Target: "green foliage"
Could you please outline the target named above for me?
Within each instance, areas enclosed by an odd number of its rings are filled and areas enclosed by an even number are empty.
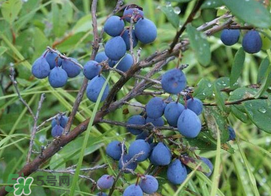
[[[160,185],[158,192],[162,195],[227,195],[267,195],[271,192],[270,169],[271,116],[270,93],[271,71],[271,57],[270,50],[263,50],[255,55],[245,54],[240,43],[230,47],[223,46],[219,39],[219,32],[205,36],[203,32],[196,29],[203,24],[228,11],[237,17],[232,20],[242,26],[239,20],[257,28],[269,28],[271,23],[269,5],[265,6],[259,2],[252,0],[218,0],[212,1],[206,0],[192,22],[186,26],[185,33],[179,38],[190,42],[185,52],[181,54],[182,58],[169,62],[159,73],[150,79],[156,79],[164,72],[181,64],[190,64],[184,71],[187,77],[187,85],[192,87],[192,95],[200,99],[204,104],[204,114],[200,116],[203,123],[202,130],[197,138],[190,139],[184,138],[172,131],[166,130],[161,131],[166,137],[172,137],[177,144],[183,144],[182,148],[173,150],[175,155],[181,155],[185,152],[189,152],[187,157],[182,156],[183,160],[193,170],[183,184],[177,187],[165,180],[166,168],[162,167],[157,176]],[[60,112],[70,113],[83,80],[83,75],[69,80],[64,88],[55,89],[50,86],[47,79],[38,80],[33,77],[30,70],[33,63],[45,50],[47,46],[53,46],[67,56],[77,58],[80,64],[87,62],[92,51],[93,36],[89,1],[70,1],[66,0],[50,1],[33,1],[9,0],[0,2],[0,72],[1,76],[0,103],[0,185],[6,185],[10,174],[18,172],[25,164],[29,146],[30,134],[34,121],[26,108],[19,100],[14,87],[10,82],[10,65],[14,65],[19,90],[22,97],[36,113],[41,92],[47,95],[41,109],[38,125]],[[97,193],[97,188],[93,193],[91,180],[80,178],[79,174],[85,175],[96,180],[105,173],[117,176],[117,165],[105,153],[105,148],[109,141],[126,139],[126,144],[130,144],[134,138],[122,127],[103,123],[93,126],[94,116],[103,103],[91,103],[84,95],[73,123],[72,129],[90,117],[90,121],[87,131],[68,144],[44,164],[41,169],[49,169],[58,170],[77,165],[72,186],[68,187],[53,186],[48,182],[41,186],[35,180],[32,189],[34,195],[60,195],[71,189],[74,195],[92,195]],[[171,5],[167,6],[165,1],[145,1],[141,0],[135,2],[144,9],[144,14],[158,26],[158,39],[150,45],[140,45],[142,49],[140,59],[144,59],[155,52],[167,49],[175,34],[192,10],[196,0],[170,0]],[[50,134],[52,121],[48,121],[38,130],[34,143],[33,150],[39,154],[32,154],[32,159],[39,155],[42,147],[48,146],[53,140]],[[115,7],[113,2],[98,0],[97,25],[100,32],[107,17]],[[197,160],[197,154],[211,159],[215,169],[211,179],[199,171],[207,171],[208,167]],[[124,107],[107,115],[105,119],[126,122],[131,115],[124,112]],[[120,195],[122,188],[135,181],[135,176],[126,173],[119,181],[114,195]],[[131,78],[114,99],[120,100],[133,88],[135,80]],[[112,86],[122,77],[111,71],[105,74],[108,83]],[[86,173],[80,172],[80,168],[89,168],[107,163],[107,168],[97,170]],[[228,141],[228,124],[236,130],[237,141]],[[151,97],[146,95],[141,95],[130,101],[146,104]],[[142,162],[137,169],[137,173],[145,173],[150,162]],[[31,175],[36,179],[39,174],[45,178],[51,174],[40,171]],[[146,75],[152,69],[148,67],[141,70],[141,74]],[[228,18],[219,20],[214,24],[219,25],[227,22]],[[179,15],[173,11],[177,6],[182,10]],[[127,5],[136,1],[126,0]],[[218,10],[213,8],[226,4]],[[151,87],[148,92],[158,90]],[[107,41],[108,37],[104,36],[102,41]],[[178,96],[171,96],[176,101]],[[162,98],[168,98],[165,93]]]

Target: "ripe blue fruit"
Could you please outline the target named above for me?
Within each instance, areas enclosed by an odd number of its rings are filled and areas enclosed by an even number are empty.
[[[140,187],[144,193],[151,194],[157,191],[158,189],[158,182],[155,177],[154,177],[150,175],[145,175],[141,180],[139,184]]]
[[[128,71],[133,64],[134,63],[132,55],[131,55],[127,53],[119,62],[116,68],[124,72]]]
[[[92,79],[100,73],[102,68],[98,63],[99,62],[91,60],[87,62],[84,66],[83,73],[86,78],[90,80]]]
[[[153,97],[155,98],[150,99],[148,103],[146,105],[146,112],[148,117],[156,119],[157,118],[161,117],[163,115],[164,111],[166,105],[162,98],[158,97]]]
[[[201,114],[203,109],[203,105],[202,101],[197,98],[192,98],[188,100],[187,103],[187,108],[193,111],[194,112],[198,115],[200,115]]]
[[[164,115],[167,120],[168,124],[171,126],[177,127],[177,125],[178,119],[184,109],[184,106],[182,104],[174,102],[169,102],[171,103],[167,104],[166,109],[165,107]]]
[[[140,19],[135,25],[135,34],[139,41],[145,44],[151,43],[152,42],[156,39],[157,35],[157,29],[154,23],[150,20],[146,18],[142,18],[144,19]]]
[[[243,49],[248,53],[256,53],[260,51],[262,47],[262,41],[259,32],[255,30],[250,30],[244,35],[242,43]]]
[[[55,67],[51,70],[49,75],[48,78],[50,85],[55,88],[62,87],[66,84],[68,79],[68,75],[67,75],[66,71],[61,68],[57,66]]]
[[[164,121],[162,117],[157,118],[155,119],[148,117],[146,119],[146,123],[151,123],[155,126],[157,127],[162,126],[164,125]]]
[[[143,196],[143,192],[139,185],[133,184],[127,187],[126,188],[123,193],[123,196]]]
[[[199,133],[201,129],[201,122],[199,118],[193,111],[189,109],[185,109],[181,114],[178,119],[177,126],[179,132],[184,136],[188,138],[196,138]]]
[[[101,74],[100,76],[96,76],[89,82],[86,90],[86,94],[89,100],[93,102],[96,102],[104,84],[106,80]],[[101,98],[101,102],[105,100],[109,93],[109,87],[108,83],[107,83]]]
[[[110,40],[106,42],[105,47],[105,53],[108,58],[117,61],[119,60],[125,55],[126,51],[126,45],[124,41],[121,36],[117,36],[110,39]]]
[[[221,40],[225,45],[229,46],[233,45],[238,42],[240,34],[240,30],[238,29],[223,29],[220,37]]]
[[[64,128],[65,128],[66,125],[69,119],[67,116],[63,115],[59,116],[58,115],[57,119],[53,119],[51,123],[52,128],[53,127],[57,125],[59,123],[60,126]]]
[[[62,60],[58,55],[57,53],[49,51],[44,52],[47,54],[45,56],[46,60],[50,66],[50,69],[52,69],[56,66],[61,66],[62,64]]]
[[[112,186],[114,182],[114,180],[113,176],[105,174],[106,175],[101,176],[98,180],[97,182],[97,186],[101,189],[110,189]]]
[[[62,134],[64,130],[64,128],[59,125],[54,125],[56,126],[52,127],[51,134],[54,138],[62,135]]]
[[[123,39],[126,45],[126,50],[130,50],[130,33],[129,29],[130,28],[126,29],[125,30],[121,36]],[[132,32],[133,48],[137,46],[138,40],[136,36],[135,37],[135,32],[133,28]]]
[[[152,164],[161,166],[168,165],[170,163],[172,156],[172,155],[169,149],[166,145],[161,142],[159,142],[153,149],[150,156],[150,160]]]
[[[134,14],[134,22],[136,22],[140,19],[144,17],[144,12],[138,8],[136,7],[127,6],[124,11],[123,14],[124,21],[125,19],[128,22],[130,22],[130,20],[133,14]]]
[[[137,163],[136,162],[132,162],[128,164],[125,168],[132,170],[135,170],[137,166]],[[123,157],[123,162],[125,164],[130,161],[132,157],[128,154],[125,154]],[[121,157],[118,163],[118,168],[121,169],[123,168],[123,164],[122,165]],[[125,173],[129,173],[129,172],[128,170],[124,170]]]
[[[102,52],[100,52],[96,55],[94,60],[99,63],[100,63],[107,60],[108,58],[103,50]]]
[[[201,160],[209,167],[210,171],[210,172],[204,174],[208,177],[211,176],[211,175],[213,171],[213,166],[212,162],[208,159],[204,157],[200,157]]]
[[[234,129],[232,127],[228,126],[229,137],[228,141],[231,140],[235,140],[236,136]]]
[[[132,142],[129,148],[128,154],[132,157],[141,152],[145,153],[141,155],[137,158],[137,160],[135,161],[140,162],[146,160],[149,156],[151,149],[151,148],[148,142],[144,142],[146,141],[142,139],[138,139],[140,140],[136,140]]]
[[[181,92],[186,86],[186,78],[185,74],[179,69],[175,68],[170,70],[169,70],[162,75],[161,83],[162,87],[165,92],[173,94],[177,94]]]
[[[117,141],[113,141],[109,143],[106,148],[106,154],[115,160],[119,160],[121,156],[122,151],[121,142]]]
[[[31,70],[33,75],[37,78],[41,79],[45,78],[49,75],[50,71],[50,66],[46,60],[43,56],[42,56],[35,60],[35,61],[32,66]]]
[[[145,125],[146,122],[144,117],[143,117],[139,115],[136,115],[132,116],[128,119],[127,124],[141,125]],[[137,135],[141,133],[143,132],[141,131],[143,130],[134,128],[128,127],[127,126],[127,130],[132,133],[132,134]]]
[[[143,131],[143,132],[138,135],[137,135],[136,139],[139,140],[137,139],[142,139],[146,141],[147,137],[149,139],[147,141],[150,145],[153,141],[153,137],[149,137],[150,135],[148,131]],[[151,148],[152,150],[152,147]]]
[[[72,78],[78,76],[80,74],[81,68],[77,64],[73,63],[76,62],[77,63],[77,60],[75,58],[70,58],[72,61],[70,61],[69,59],[64,59],[62,60],[62,67],[66,72],[68,76],[68,77]],[[74,61],[74,62],[71,62]]]
[[[183,165],[179,159],[175,159],[168,167],[167,172],[167,179],[172,183],[176,185],[181,184],[186,179],[187,175],[187,171],[185,165]]]
[[[104,25],[104,31],[109,35],[114,37],[120,35],[121,33],[124,29],[124,22],[120,17],[116,16],[112,16],[110,17],[109,17],[106,21]]]

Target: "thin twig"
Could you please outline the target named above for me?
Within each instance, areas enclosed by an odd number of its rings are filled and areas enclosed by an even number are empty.
[[[268,99],[268,97],[261,97],[257,98],[253,97],[246,97],[248,98],[239,99],[241,100],[231,101],[227,101],[223,104],[228,105],[237,105],[242,103],[243,102],[251,100],[262,99]],[[217,106],[217,103],[205,103],[202,105],[207,106]]]
[[[43,93],[42,92],[40,99],[38,106],[38,107],[35,118],[34,119],[34,124],[32,129],[30,142],[29,147],[29,149],[27,157],[27,163],[31,162],[30,161],[31,156],[32,152],[33,145],[36,133],[38,129],[37,128],[37,122],[39,117],[39,113],[41,109],[42,105],[43,102],[45,98],[45,94]]]
[[[18,84],[15,78],[15,75],[14,64],[11,63],[10,66],[10,78],[14,86],[16,92],[20,100],[26,107],[34,120],[35,118],[35,116],[31,108],[30,107],[22,97],[18,88],[18,87],[17,83]]]

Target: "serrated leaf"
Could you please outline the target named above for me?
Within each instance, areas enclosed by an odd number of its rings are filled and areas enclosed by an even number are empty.
[[[271,128],[270,124],[271,120],[271,107],[270,102],[269,102],[266,100],[250,100],[252,101],[247,101],[242,103],[249,117],[254,124],[260,129],[269,133],[271,133]]]
[[[208,79],[205,78],[201,79],[197,85],[197,86],[194,91],[193,96],[198,98],[202,100],[204,100],[206,98],[212,97],[213,91],[212,85],[213,85],[211,81]]]
[[[175,13],[173,8],[171,7],[173,6],[161,6],[161,10],[166,16],[168,20],[173,26],[174,27],[177,29],[179,28],[179,16]]]
[[[207,9],[211,8],[214,8],[219,7],[223,5],[223,2],[220,0],[205,0],[205,1],[201,7],[203,9],[209,8]]]
[[[188,34],[191,47],[194,51],[196,55],[196,57],[200,64],[204,65],[202,66],[206,66],[210,63],[211,59],[211,54],[209,42],[206,40],[206,36],[201,32],[197,31],[197,29],[190,24],[188,24],[187,27],[187,32]]]
[[[180,157],[182,163],[188,166],[189,168],[194,169],[200,164],[198,163],[202,163],[198,168],[197,170],[205,173],[209,173],[210,171],[210,169],[207,164],[205,164],[202,160],[194,158],[184,155]]]
[[[12,24],[17,17],[22,7],[22,1],[20,0],[7,0],[9,1],[5,1],[1,6],[1,9],[3,17],[8,23],[9,21],[9,24]]]
[[[232,13],[234,15],[244,21],[256,27],[263,28],[269,28],[271,24],[271,17],[270,13],[264,6],[264,5],[254,0],[222,0],[224,3]]]
[[[237,53],[235,55],[231,71],[230,78],[230,86],[232,87],[236,81],[237,81],[243,70],[244,63],[245,59],[245,53],[242,47],[237,51]]]

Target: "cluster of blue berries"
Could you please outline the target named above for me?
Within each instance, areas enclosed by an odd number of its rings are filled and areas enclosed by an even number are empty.
[[[260,51],[262,47],[262,40],[260,35],[258,31],[256,30],[249,30],[244,36],[242,42],[242,46],[245,52],[252,54]],[[240,35],[240,30],[238,29],[223,29],[221,35],[220,39],[225,45],[229,46],[233,45],[238,42]]]

